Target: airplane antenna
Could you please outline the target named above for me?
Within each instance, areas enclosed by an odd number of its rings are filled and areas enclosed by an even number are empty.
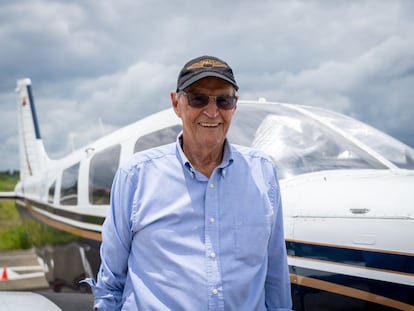
[[[73,153],[76,150],[74,140],[76,134],[72,132],[70,132],[68,136],[69,136],[69,139],[72,151]]]
[[[98,120],[102,135],[103,137],[105,134],[105,132],[103,123],[101,117],[99,117]]]

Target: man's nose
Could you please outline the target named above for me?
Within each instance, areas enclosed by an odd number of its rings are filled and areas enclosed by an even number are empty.
[[[212,97],[209,97],[209,102],[207,106],[205,107],[204,112],[208,117],[213,118],[217,116],[219,112],[216,103],[216,98]]]

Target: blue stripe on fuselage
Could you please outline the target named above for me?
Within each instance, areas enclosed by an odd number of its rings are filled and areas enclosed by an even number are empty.
[[[300,242],[286,240],[286,244],[288,255],[310,259],[324,260],[325,261],[340,263],[344,263],[357,266],[384,270],[389,272],[411,274],[414,276],[414,255],[388,252],[383,252],[376,250],[349,248],[334,246]]]

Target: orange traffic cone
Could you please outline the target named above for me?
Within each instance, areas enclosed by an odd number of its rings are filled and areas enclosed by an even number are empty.
[[[2,281],[7,281],[8,279],[7,270],[6,266],[3,267],[3,271],[1,277],[0,281],[1,280]]]

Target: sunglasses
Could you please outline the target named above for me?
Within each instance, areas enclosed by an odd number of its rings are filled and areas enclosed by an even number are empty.
[[[214,99],[218,108],[225,110],[229,110],[234,108],[236,106],[237,100],[237,96],[224,95],[214,96],[209,95],[205,94],[189,93],[182,91],[181,93],[185,95],[187,97],[189,106],[196,108],[201,108],[207,106],[210,100],[210,99]]]

